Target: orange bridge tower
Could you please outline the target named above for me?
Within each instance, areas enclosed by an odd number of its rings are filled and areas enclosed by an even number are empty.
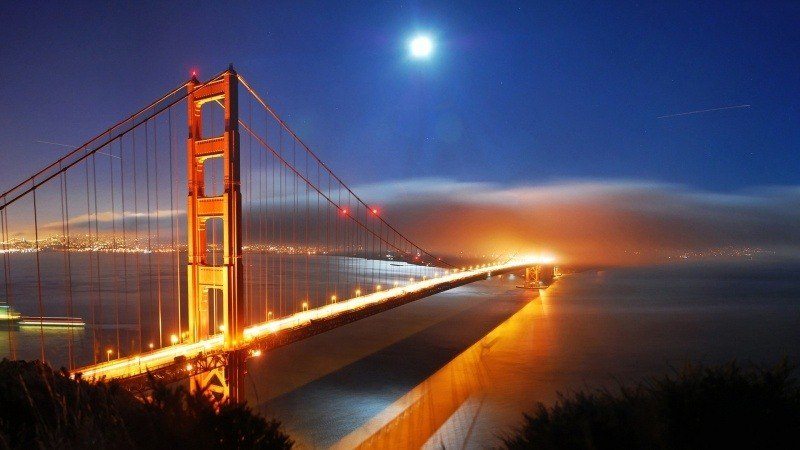
[[[240,358],[236,348],[241,341],[244,324],[242,298],[242,241],[239,139],[237,76],[232,66],[218,78],[202,85],[194,76],[188,85],[188,158],[187,236],[188,240],[188,325],[189,339],[195,342],[222,332],[229,358]],[[239,379],[244,369],[242,362],[229,361],[228,367],[197,375],[191,381],[193,388],[205,388],[220,401],[222,397],[238,397]],[[224,108],[224,127],[221,135],[207,137],[203,132],[203,113],[212,102]],[[222,195],[207,195],[205,179],[207,163],[221,158],[224,178]],[[222,230],[222,260],[217,262],[208,257],[207,226],[211,226],[211,221],[220,221]],[[211,328],[221,308],[221,326]]]

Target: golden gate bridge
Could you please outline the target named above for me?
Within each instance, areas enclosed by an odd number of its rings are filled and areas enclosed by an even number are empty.
[[[320,160],[232,66],[205,82],[192,78],[0,195],[0,220],[4,308],[35,315],[26,328],[9,320],[4,325],[9,358],[34,358],[65,367],[74,377],[120,380],[133,389],[146,390],[153,378],[168,382],[191,379],[193,387],[207,390],[219,400],[239,396],[245,360],[274,348],[446,289],[542,261],[500,260],[459,267],[431,254],[389,223],[378,208],[365,202]]]

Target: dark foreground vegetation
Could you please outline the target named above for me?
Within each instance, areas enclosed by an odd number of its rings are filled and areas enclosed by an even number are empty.
[[[277,421],[264,419],[242,403],[227,403],[216,409],[202,393],[190,394],[183,388],[169,389],[163,386],[156,386],[151,398],[143,401],[115,383],[91,384],[85,381],[76,381],[40,362],[4,361],[0,362],[0,448],[118,449],[137,448],[191,449],[246,448],[289,449],[293,442],[282,431]]]
[[[582,392],[562,397],[552,408],[539,404],[534,412],[525,415],[523,426],[502,440],[508,449],[706,449],[729,448],[768,449],[800,448],[800,391],[794,368],[784,361],[774,368],[743,367],[735,363],[717,367],[691,366],[670,375],[649,379],[631,388]]]

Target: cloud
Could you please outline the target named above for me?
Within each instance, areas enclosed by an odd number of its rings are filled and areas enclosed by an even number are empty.
[[[494,183],[461,181],[439,178],[391,181],[357,186],[353,189],[370,204],[379,206],[382,216],[431,253],[453,257],[492,254],[550,252],[569,264],[630,264],[662,261],[688,251],[705,251],[712,248],[759,248],[779,256],[800,258],[800,186],[757,187],[731,192],[709,192],[680,185],[637,180],[563,180],[544,184],[510,186]],[[273,235],[292,236],[290,232],[278,233],[278,229],[289,230],[299,225],[308,227],[307,236],[328,236],[314,227],[325,227],[326,221],[304,225],[304,220],[297,223],[290,216],[292,209],[277,207],[273,200],[268,206],[256,201],[246,212],[247,217],[270,216],[268,224]],[[160,230],[169,230],[175,218],[180,230],[185,230],[185,211],[159,210]],[[112,231],[112,220],[120,234],[121,214],[100,211],[96,219],[100,233]],[[52,208],[52,217],[40,218],[40,231],[57,234],[61,229],[58,208]],[[79,214],[70,218],[70,226],[75,233],[82,233],[90,216]],[[247,235],[260,237],[262,222],[254,219],[244,225],[253,227]],[[139,234],[146,235],[147,212],[138,212]],[[132,211],[125,214],[127,231],[133,233],[136,220]],[[31,231],[32,221],[14,218],[14,225]],[[186,235],[179,231],[179,239]]]
[[[463,251],[480,253],[552,251],[565,260],[573,262],[618,264],[656,261],[686,251],[699,251],[722,247],[757,247],[789,256],[800,255],[800,187],[792,186],[749,189],[730,193],[719,193],[696,190],[681,185],[629,180],[602,181],[592,180],[566,180],[541,185],[506,187],[497,184],[465,182],[446,179],[418,179],[359,186],[355,189],[366,198],[381,204],[387,218],[434,252],[456,255]]]
[[[108,211],[99,211],[98,213],[86,214],[85,213],[70,217],[67,224],[71,227],[83,227],[94,226],[95,223],[105,231],[115,222],[117,226],[121,227],[123,216],[121,211],[114,212]],[[157,211],[145,212],[138,212],[126,211],[124,216],[125,224],[132,223],[136,220],[147,222],[148,217],[154,219],[158,218],[163,225],[166,221],[167,225],[173,216],[178,216],[181,220],[185,220],[185,210],[178,210],[162,209]],[[61,220],[53,220],[40,225],[40,229],[47,232],[60,232],[64,224]]]

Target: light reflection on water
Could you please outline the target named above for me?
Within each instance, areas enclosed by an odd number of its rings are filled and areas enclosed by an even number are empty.
[[[520,421],[522,411],[531,410],[537,402],[552,403],[560,391],[606,386],[666,371],[689,360],[716,363],[734,359],[773,362],[785,354],[796,361],[800,356],[800,341],[795,333],[800,320],[800,282],[794,269],[735,267],[712,268],[680,267],[589,272],[565,278],[534,300],[530,291],[516,290],[508,279],[477,283],[407,305],[320,336],[285,347],[250,365],[250,375],[261,397],[249,400],[262,405],[262,411],[283,421],[290,432],[303,447],[376,448],[475,448],[496,445],[498,436]]]
[[[547,294],[542,290],[541,301],[532,301],[481,339],[361,427],[353,431],[335,444],[334,448],[420,448],[430,441],[432,445],[463,444],[470,442],[479,415],[493,386],[500,384],[517,383],[513,376],[525,373],[500,371],[495,369],[512,360],[517,353],[535,354],[537,342],[544,340],[543,332],[534,340],[530,325],[543,316],[543,304],[547,302]]]
[[[0,357],[10,356],[13,345],[18,359],[40,359],[40,341],[45,340],[46,360],[55,367],[67,366],[69,348],[74,352],[76,367],[106,359],[106,350],[111,349],[114,356],[136,354],[153,342],[154,348],[170,344],[170,336],[186,330],[186,276],[185,253],[120,254],[99,252],[91,255],[87,252],[71,255],[70,270],[66,270],[63,252],[43,251],[40,255],[42,278],[42,303],[40,312],[35,253],[13,254],[10,305],[25,316],[67,316],[71,304],[72,316],[83,318],[87,327],[69,329],[29,327],[0,329]],[[304,302],[315,308],[326,304],[332,295],[345,299],[354,296],[357,289],[366,294],[375,290],[377,286],[392,287],[394,283],[407,284],[410,278],[432,277],[444,270],[405,264],[401,262],[325,255],[269,255],[244,252],[245,273],[243,295],[249,323],[262,323],[267,317],[275,319],[300,311]],[[211,318],[212,329],[216,330],[221,322],[222,308],[210,303],[217,319]],[[0,290],[0,301],[5,301],[5,293]]]

